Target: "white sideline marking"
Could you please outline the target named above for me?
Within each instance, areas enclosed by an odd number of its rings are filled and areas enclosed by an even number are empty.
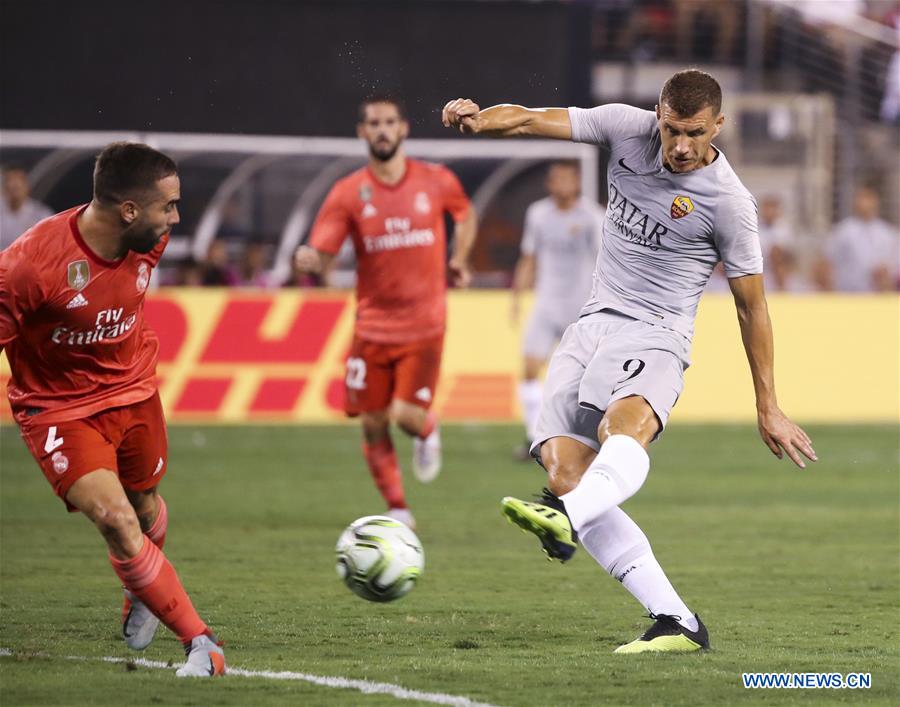
[[[253,677],[276,680],[301,681],[326,687],[357,690],[367,694],[387,694],[400,699],[413,700],[457,707],[495,707],[494,705],[474,701],[466,697],[440,693],[423,692],[388,683],[383,683],[339,677],[324,676],[288,671],[259,671],[228,667],[226,672],[227,676]],[[125,658],[108,656],[96,658],[81,656],[54,656],[44,653],[29,653],[24,655],[47,658],[60,658],[75,661],[96,661],[110,663],[128,663],[152,669],[171,669],[175,666],[166,662],[149,660],[142,658]],[[10,656],[15,655],[10,649],[0,648],[0,656]]]

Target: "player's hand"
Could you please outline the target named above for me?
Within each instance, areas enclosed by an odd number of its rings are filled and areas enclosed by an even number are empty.
[[[451,260],[448,264],[448,278],[452,286],[459,288],[467,288],[471,281],[471,272],[467,264],[459,261]]]
[[[478,117],[480,110],[479,106],[471,100],[459,98],[448,102],[444,107],[442,111],[442,120],[444,127],[454,128],[465,134],[473,134],[479,132],[482,122]]]
[[[302,245],[295,251],[294,261],[295,267],[299,272],[315,274],[321,274],[322,268],[322,262],[318,251],[308,246]]]
[[[776,457],[782,459],[785,453],[799,468],[806,468],[801,454],[813,462],[818,460],[810,439],[803,429],[794,424],[779,408],[775,407],[769,410],[760,410],[758,414],[758,426],[760,435],[765,443]]]

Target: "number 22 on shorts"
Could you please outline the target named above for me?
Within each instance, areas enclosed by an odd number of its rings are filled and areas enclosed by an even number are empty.
[[[48,431],[47,438],[44,445],[44,450],[48,455],[63,445],[64,441],[63,437],[56,438],[57,426],[51,426]]]
[[[365,389],[366,385],[365,379],[367,370],[365,360],[358,357],[349,357],[347,360],[347,366],[346,385],[348,389],[355,390],[360,390]]]

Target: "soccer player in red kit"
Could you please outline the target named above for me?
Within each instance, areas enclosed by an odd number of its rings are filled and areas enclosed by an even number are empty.
[[[167,244],[169,230],[178,222],[179,180],[173,160],[143,144],[115,143],[106,147],[96,159],[92,201],[39,222],[0,254],[0,350],[6,350],[12,374],[8,388],[9,400],[24,441],[55,491],[70,511],[83,511],[107,541],[110,563],[124,586],[123,635],[129,647],[140,650],[150,644],[160,621],[182,640],[189,660],[177,670],[177,676],[207,676],[224,674],[226,662],[213,634],[200,618],[163,550],[168,520],[166,505],[156,488],[167,469],[167,435],[155,377],[159,341],[144,321],[143,304],[152,271]]]
[[[388,514],[412,527],[416,525],[407,505],[389,425],[391,420],[414,439],[413,469],[419,481],[432,481],[441,470],[440,439],[436,417],[430,410],[438,378],[446,319],[446,290],[448,277],[455,286],[465,287],[471,278],[466,261],[476,235],[476,216],[457,177],[444,166],[407,159],[401,146],[409,131],[402,104],[392,97],[373,97],[361,103],[357,133],[369,146],[368,165],[337,182],[325,199],[311,233],[309,244],[298,248],[294,262],[301,272],[323,273],[348,235],[352,239],[357,258],[357,319],[345,379],[347,415],[361,417],[364,456],[376,484],[389,507]],[[454,248],[448,263],[444,216],[447,211],[455,221]]]

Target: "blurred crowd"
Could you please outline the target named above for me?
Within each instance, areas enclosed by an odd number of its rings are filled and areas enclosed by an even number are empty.
[[[761,243],[765,257],[767,290],[789,292],[838,291],[856,292],[898,290],[898,232],[897,147],[900,142],[900,52],[892,38],[900,35],[900,0],[574,0],[591,7],[593,59],[597,62],[665,62],[731,65],[744,76],[758,69],[760,82],[747,81],[747,89],[778,92],[832,94],[838,115],[834,161],[839,184],[834,200],[835,223],[829,232],[808,232],[785,191],[757,192]],[[327,273],[319,277],[290,272],[274,277],[278,234],[258,232],[260,205],[255,212],[233,199],[222,206],[221,222],[207,243],[192,238],[188,248],[170,249],[157,284],[174,286],[274,288],[286,286],[351,288],[355,283],[355,259],[349,240]],[[26,168],[10,165],[3,168],[0,210],[0,249],[9,245],[16,236],[52,212],[48,207],[31,197]],[[481,286],[508,286],[519,238],[516,209],[508,209],[501,223],[494,214],[485,214],[480,241],[488,242],[489,263],[481,263]],[[718,271],[709,285],[712,290],[728,290],[724,276]],[[846,214],[852,191],[852,213]]]
[[[900,54],[893,46],[877,38],[900,32],[900,0],[586,0],[593,10],[592,40],[594,60],[619,62],[688,61],[706,64],[745,64],[754,52],[763,72],[760,78],[763,90],[789,89],[830,93],[840,100],[859,85],[863,116],[900,125]],[[748,26],[751,11],[758,13],[758,37]],[[859,32],[862,23],[869,31]]]
[[[810,239],[799,239],[797,228],[787,220],[781,197],[775,193],[758,195],[760,240],[766,265],[766,289],[773,292],[811,292],[815,291],[880,292],[900,290],[900,231],[882,217],[878,190],[873,186],[863,186],[855,192],[852,214],[837,222],[813,253],[809,247]],[[328,272],[319,278],[295,272],[283,283],[272,276],[274,247],[225,218],[215,238],[209,245],[204,258],[184,257],[165,270],[161,286],[274,288],[324,286],[351,289],[355,284],[355,262],[351,241],[347,240]],[[11,166],[2,169],[2,202],[0,206],[0,244],[5,248],[20,234],[52,212],[48,207],[32,198],[25,169]],[[711,290],[727,291],[727,282],[718,268],[709,286]]]

